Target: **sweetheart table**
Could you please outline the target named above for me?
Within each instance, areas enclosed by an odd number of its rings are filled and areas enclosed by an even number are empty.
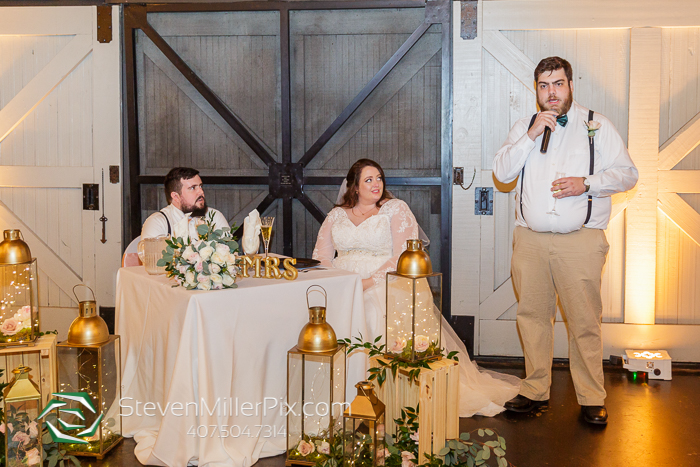
[[[116,331],[122,341],[122,410],[124,435],[136,439],[135,455],[145,465],[174,466],[250,466],[260,458],[282,454],[286,451],[285,428],[286,352],[296,344],[299,332],[309,318],[305,292],[309,286],[317,284],[324,287],[328,295],[327,321],[333,326],[338,338],[367,335],[360,275],[336,269],[301,271],[296,281],[247,278],[238,280],[239,288],[213,291],[188,291],[181,287],[173,288],[171,281],[164,276],[149,276],[141,266],[119,269],[117,278]],[[365,377],[366,357],[359,355],[348,359],[347,387],[352,388],[355,383]],[[310,299],[312,305],[322,304],[323,296],[312,292]],[[355,396],[353,391],[345,390],[349,400]]]

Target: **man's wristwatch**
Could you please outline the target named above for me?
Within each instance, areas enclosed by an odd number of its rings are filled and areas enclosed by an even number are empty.
[[[590,183],[586,177],[583,177],[583,183],[585,187],[584,193],[585,193],[589,192],[590,188]]]

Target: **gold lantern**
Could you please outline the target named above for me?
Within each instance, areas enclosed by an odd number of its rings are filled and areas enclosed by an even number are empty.
[[[312,286],[307,289],[307,302],[310,318],[300,333],[297,345],[288,351],[287,402],[289,409],[287,416],[287,466],[298,465],[307,466],[321,464],[330,459],[339,451],[342,428],[342,415],[345,402],[345,382],[346,346],[338,343],[333,329],[326,321],[327,297],[323,288],[319,286]],[[314,291],[322,293],[326,302],[324,306],[309,306],[309,294]],[[316,287],[322,290],[311,290]]]
[[[42,450],[41,433],[42,421],[38,418],[41,411],[41,394],[38,386],[31,379],[29,372],[32,369],[23,365],[13,370],[14,379],[4,390],[5,408],[3,424],[5,437],[5,467],[24,467],[42,464]]]
[[[59,393],[87,393],[97,411],[84,413],[84,420],[71,420],[72,425],[85,425],[87,434],[78,437],[87,443],[62,443],[61,449],[65,449],[71,455],[95,457],[101,459],[122,441],[121,417],[119,402],[121,395],[120,340],[119,336],[109,335],[106,324],[102,318],[96,314],[96,304],[93,291],[93,300],[79,301],[80,316],[72,322],[68,335],[68,340],[57,345]],[[75,400],[69,403],[69,408],[77,408],[81,405]]]
[[[82,284],[79,284],[73,287],[73,292],[79,304],[79,316],[72,322],[68,332],[68,343],[76,345],[88,345],[99,344],[105,342],[109,339],[109,331],[106,323],[97,313],[97,307],[94,292],[92,289]],[[92,294],[93,300],[79,300],[74,290],[78,287],[86,287]]]
[[[343,448],[343,467],[370,467],[384,465],[385,457],[385,406],[377,397],[373,389],[372,383],[368,381],[362,381],[356,385],[358,392],[356,397],[344,413]]]
[[[442,274],[433,272],[429,256],[422,248],[421,240],[407,240],[407,248],[399,258],[396,272],[387,273],[386,279],[387,283],[386,356],[412,362],[440,358],[441,352],[442,298]]]
[[[23,240],[20,230],[4,230],[4,240],[0,244],[0,346],[23,345],[33,345],[39,334],[38,293],[37,280],[37,261],[32,258],[29,247]]]

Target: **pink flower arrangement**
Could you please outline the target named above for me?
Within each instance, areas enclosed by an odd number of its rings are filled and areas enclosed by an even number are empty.
[[[389,351],[393,353],[402,353],[405,348],[407,343],[405,338],[397,337],[396,337],[392,343],[389,348]]]

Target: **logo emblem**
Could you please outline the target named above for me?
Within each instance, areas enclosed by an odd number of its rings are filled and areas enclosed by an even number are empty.
[[[57,443],[68,443],[89,444],[83,439],[72,436],[64,433],[82,429],[76,436],[80,436],[91,437],[95,434],[103,417],[102,413],[89,428],[85,429],[85,425],[68,423],[60,419],[60,414],[64,413],[73,415],[84,421],[85,417],[81,408],[62,408],[68,404],[63,400],[68,400],[78,402],[91,412],[97,413],[89,395],[85,392],[75,392],[71,393],[51,393],[56,399],[51,399],[38,418],[42,419],[54,409],[58,409],[59,413],[58,423],[63,431],[62,431],[47,421],[46,424],[53,441]]]

